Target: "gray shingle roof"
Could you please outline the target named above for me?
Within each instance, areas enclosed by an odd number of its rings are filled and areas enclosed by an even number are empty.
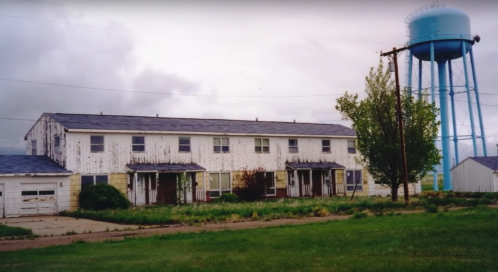
[[[491,156],[487,157],[470,157],[470,159],[474,160],[483,165],[493,170],[498,170],[498,156]]]
[[[286,163],[286,167],[287,166],[294,169],[344,169],[345,167],[341,165],[334,162],[309,162],[303,163],[297,162],[299,163]]]
[[[341,125],[331,124],[302,123],[284,122],[254,121],[214,119],[175,118],[155,117],[129,116],[107,115],[74,114],[52,113],[44,113],[69,129],[106,130],[157,131],[166,131],[183,132],[253,134],[309,135],[326,136],[356,136],[355,131],[352,129]]]
[[[205,171],[205,168],[202,167],[196,164],[172,164],[165,163],[161,164],[127,164],[126,166],[133,171],[163,171],[167,172],[169,171],[173,172],[184,171]]]
[[[46,174],[50,173],[61,174],[67,173],[68,175],[73,172],[66,170],[46,156],[17,155],[0,155],[0,174]]]

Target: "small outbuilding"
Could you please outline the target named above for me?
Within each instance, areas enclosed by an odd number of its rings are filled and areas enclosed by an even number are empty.
[[[13,217],[57,214],[59,211],[69,210],[70,204],[70,184],[69,177],[73,172],[66,170],[46,156],[6,155],[0,155],[0,217]]]
[[[451,170],[452,182],[453,190],[460,192],[498,192],[498,156],[491,156],[489,157],[469,157],[460,163]]]

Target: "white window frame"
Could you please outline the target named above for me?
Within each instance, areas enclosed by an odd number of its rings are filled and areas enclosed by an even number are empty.
[[[145,152],[145,136],[132,136],[132,152]],[[135,139],[141,139],[139,138],[143,139],[143,143],[136,143]],[[134,150],[136,149],[142,149],[140,150]]]
[[[221,196],[225,193],[232,193],[232,187],[231,174],[228,172],[221,172],[217,173],[210,173],[209,176],[210,187],[209,191],[209,195],[211,199],[217,198]],[[224,175],[228,175],[229,187],[230,187],[227,191],[226,187],[225,189],[221,188],[221,176]],[[213,189],[211,185],[212,181],[213,183],[212,176],[217,175],[218,175],[218,188]],[[217,195],[215,194],[212,193],[217,193]]]
[[[356,154],[356,141],[354,140],[347,140],[347,150],[348,154]]]
[[[268,193],[266,186],[265,187],[265,195],[268,196],[276,196],[277,191],[276,184],[276,177],[275,172],[271,172],[265,172],[265,174],[264,176],[266,180],[268,174],[271,173],[273,175],[272,184],[274,186],[272,186],[267,189],[272,189],[273,191],[273,193]]]
[[[88,185],[95,185],[99,183],[104,183],[109,184],[109,175],[103,174],[82,174],[80,178],[80,182],[81,188]],[[83,180],[84,178],[88,178],[91,177],[93,178],[92,184],[83,184]],[[104,176],[106,180],[105,182],[101,181],[98,181],[98,179],[102,179]]]
[[[363,191],[363,175],[362,170],[358,170],[350,169],[352,170],[347,170],[345,171],[346,177],[345,176],[346,185],[346,189],[349,193],[350,192],[354,191],[355,183],[355,179],[357,186],[356,191]],[[352,183],[348,181],[349,174],[352,174]],[[357,172],[358,174],[359,172],[360,176],[359,181],[356,176]]]
[[[54,151],[55,153],[59,153],[60,149],[60,136],[58,135],[54,135]]]
[[[179,137],[179,152],[183,152],[187,153],[191,152],[191,138],[189,137]],[[184,143],[182,145],[182,139],[184,140],[188,139],[188,144]],[[182,148],[183,146],[183,148],[188,147],[188,150],[181,150]]]
[[[299,153],[298,143],[298,139],[296,138],[292,138],[294,139],[288,139],[289,149],[289,153]],[[292,146],[291,141],[295,141],[295,145],[294,143]]]
[[[105,151],[105,139],[104,135],[90,135],[90,149],[91,153],[101,153]],[[92,137],[102,137],[102,143],[93,143],[93,139],[98,139]],[[99,147],[101,147],[101,151],[100,149]]]
[[[322,146],[322,153],[331,153],[331,140],[329,139],[323,139],[321,140]],[[325,142],[328,142],[328,145],[325,145]]]
[[[258,153],[270,153],[270,139],[268,138],[255,138],[255,152]],[[264,144],[265,139],[267,142],[267,144]]]
[[[37,155],[37,142],[36,140],[32,140],[31,143],[31,155]]]
[[[213,152],[218,153],[229,153],[230,151],[229,138],[225,137],[214,137],[213,140]],[[226,143],[225,145],[224,141],[225,139]]]

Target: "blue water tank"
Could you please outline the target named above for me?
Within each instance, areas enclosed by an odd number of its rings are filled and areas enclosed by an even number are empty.
[[[415,57],[422,60],[430,61],[430,41],[434,42],[435,61],[441,61],[455,59],[462,56],[462,41],[465,41],[467,52],[473,42],[473,38],[470,32],[470,20],[468,16],[460,10],[450,8],[436,7],[422,12],[414,16],[409,22],[409,27],[410,39],[408,44]]]

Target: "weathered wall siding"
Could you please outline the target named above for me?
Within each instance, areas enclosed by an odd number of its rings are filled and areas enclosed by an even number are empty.
[[[494,179],[496,174],[493,174],[493,171],[485,166],[471,159],[466,159],[461,163],[451,170],[453,190],[461,192],[491,192],[496,191],[494,184]]]
[[[196,175],[197,188],[200,189],[204,189],[204,177],[205,173],[203,172],[197,172]]]
[[[69,179],[70,183],[70,189],[71,187],[70,194],[70,211],[75,211],[79,207],[78,200],[79,194],[81,190],[81,175],[77,174],[73,175],[71,175]]]
[[[43,114],[40,119],[36,122],[32,129],[28,132],[26,139],[26,154],[31,156],[31,148],[32,140],[37,140],[37,155],[46,155],[63,167],[65,167],[65,162],[66,154],[65,150],[66,142],[66,134],[63,126],[56,122],[51,118]],[[60,142],[59,150],[56,152],[54,145],[54,136],[59,136]]]
[[[67,168],[76,173],[89,173],[98,174],[121,173],[126,172],[125,165],[129,163],[196,163],[205,168],[207,172],[222,172],[239,171],[246,167],[252,169],[263,166],[268,171],[285,170],[285,161],[319,161],[336,162],[348,168],[357,169],[362,167],[353,160],[357,155],[347,153],[347,139],[331,139],[331,153],[321,153],[321,138],[299,138],[299,154],[288,153],[288,138],[276,137],[270,137],[270,153],[254,153],[254,137],[230,137],[230,153],[213,153],[213,136],[191,135],[191,152],[178,152],[179,135],[145,135],[145,152],[132,152],[131,147],[131,134],[105,134],[105,151],[101,153],[90,153],[90,135],[99,135],[86,133],[68,133],[66,137],[67,141],[67,154],[76,154],[67,157]]]
[[[279,189],[287,188],[287,171],[283,170],[279,170],[281,171],[276,171],[275,175],[276,179],[276,188]]]
[[[127,174],[110,174],[109,177],[109,184],[115,187],[122,193],[126,195],[127,193],[127,185],[128,179]]]
[[[32,177],[21,176],[17,177],[0,177],[0,184],[3,184],[4,190],[4,201],[5,217],[17,217],[21,215],[21,188],[22,184],[39,184],[48,183],[55,184],[57,200],[56,210],[59,212],[69,210],[70,208],[70,194],[69,177]],[[59,185],[62,184],[62,187]]]

